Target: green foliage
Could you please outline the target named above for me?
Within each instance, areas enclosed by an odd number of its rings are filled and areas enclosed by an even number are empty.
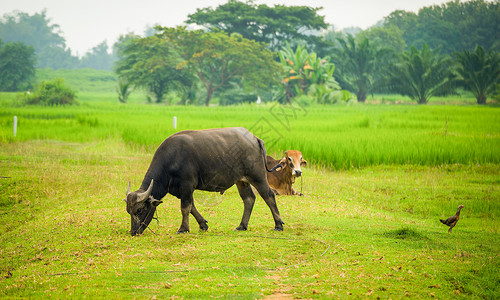
[[[323,58],[319,58],[316,53],[309,53],[304,47],[299,45],[295,51],[289,46],[280,51],[279,55],[281,63],[284,69],[284,77],[282,81],[282,90],[281,94],[285,97],[287,103],[289,103],[293,97],[308,94],[314,95],[318,103],[327,104],[336,102],[339,98],[334,96],[340,89],[333,76],[335,65],[329,61],[329,57]]]
[[[397,27],[393,25],[388,25],[384,26],[377,26],[371,27],[364,31],[356,35],[357,42],[361,41],[365,38],[370,41],[371,45],[377,47],[382,47],[386,49],[389,49],[397,53],[403,52],[407,47],[406,43],[403,37],[403,32]]]
[[[70,88],[64,84],[64,79],[55,79],[50,81],[44,81],[35,87],[34,92],[30,94],[25,94],[25,103],[31,105],[44,105],[49,106],[72,105],[77,104],[75,92]]]
[[[0,38],[0,91],[20,91],[31,87],[35,74],[35,56],[33,47],[24,44],[19,42],[9,43],[3,44]]]
[[[386,78],[383,77],[386,66],[395,60],[392,57],[392,52],[386,48],[382,48],[375,43],[371,43],[367,37],[362,36],[357,41],[353,36],[349,35],[344,39],[338,39],[340,47],[335,49],[334,54],[335,60],[338,70],[336,77],[342,87],[356,94],[358,102],[365,102],[367,95],[373,92],[376,87],[381,85],[381,81]]]
[[[304,40],[307,44],[312,45],[316,43],[318,39],[310,33],[315,31],[319,31],[328,27],[324,21],[324,17],[317,14],[321,8],[313,8],[305,6],[293,6],[277,5],[270,7],[265,4],[261,4],[257,5],[252,2],[245,3],[234,0],[229,0],[227,3],[220,5],[215,9],[209,8],[197,9],[197,12],[188,16],[187,24],[196,24],[204,26],[212,30],[221,30],[230,34],[237,33],[248,39],[268,44],[270,49],[277,51],[288,43],[296,43]]]
[[[457,70],[459,75],[459,80],[465,88],[472,92],[475,96],[478,104],[485,104],[487,99],[488,94],[493,94],[497,84],[500,84],[500,52],[491,50],[489,52],[485,52],[481,46],[477,46],[474,52],[465,50],[463,52],[454,54],[457,58],[458,64]]]
[[[275,62],[273,53],[265,48],[263,44],[244,38],[238,34],[228,34],[224,32],[205,32],[201,30],[187,30],[183,27],[171,28],[159,27],[159,36],[167,42],[173,45],[182,59],[176,67],[178,69],[186,68],[195,74],[203,85],[206,91],[206,97],[205,104],[208,106],[213,95],[216,91],[229,87],[232,82],[243,82],[258,89],[269,89],[276,80],[276,75],[280,70],[279,64]]]
[[[193,84],[193,76],[188,70],[180,65],[182,60],[174,49],[172,43],[165,39],[155,36],[151,36],[144,38],[137,38],[126,41],[120,48],[119,56],[122,58],[116,63],[116,71],[119,76],[135,86],[144,88],[153,94],[157,103],[162,102],[165,94],[170,90],[176,90],[185,91]]]
[[[392,13],[386,18],[386,22],[384,26],[396,26],[402,31],[406,44],[410,47],[421,48],[423,44],[427,44],[432,48],[436,48],[440,47],[445,54],[449,54],[466,49],[471,50],[478,45],[486,49],[500,49],[500,33],[497,26],[500,22],[500,1],[471,0],[471,1],[451,1],[441,5],[437,5],[421,8],[417,14],[410,12],[397,10]]]
[[[0,22],[0,38],[8,42],[20,42],[34,47],[36,55],[38,59],[37,63],[37,67],[42,68],[50,67],[55,69],[62,68],[73,68],[79,64],[78,58],[71,55],[71,51],[66,49],[65,40],[62,35],[59,25],[51,24],[51,20],[47,16],[46,9],[41,12],[31,15],[21,12],[15,12],[11,14],[5,14]]]
[[[104,41],[94,47],[87,53],[83,56],[80,63],[81,67],[94,69],[99,70],[113,70],[113,65],[116,59],[115,55],[109,53],[107,42]]]
[[[400,54],[400,62],[390,67],[389,72],[388,82],[389,89],[400,94],[408,96],[420,104],[426,104],[431,97],[436,96],[449,94],[453,92],[454,76],[452,72],[452,63],[449,57],[440,55],[438,50],[432,50],[425,43],[420,51],[413,47],[407,52]]]
[[[334,88],[328,86],[324,84],[312,84],[309,89],[308,95],[312,96],[315,102],[319,104],[327,104],[346,103],[352,99],[351,94],[346,90],[340,90],[340,86],[334,86]]]
[[[121,78],[118,82],[118,86],[116,88],[117,93],[119,102],[124,103],[126,103],[131,92],[130,85],[132,85],[128,82],[122,79]]]

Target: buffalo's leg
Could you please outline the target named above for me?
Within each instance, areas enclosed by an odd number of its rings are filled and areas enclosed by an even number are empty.
[[[192,193],[181,198],[181,204],[182,222],[180,227],[177,233],[182,233],[189,232],[189,214],[191,213],[194,206],[193,203],[193,198]]]
[[[240,225],[235,229],[238,230],[247,230],[250,217],[252,212],[256,197],[248,183],[239,181],[236,184],[237,187],[240,195],[244,203],[244,210],[242,219]]]
[[[278,231],[283,231],[283,225],[284,223],[280,216],[279,211],[276,204],[275,195],[267,183],[268,182],[259,182],[254,184],[254,186],[262,197],[270,209],[272,213],[274,221],[275,221],[275,230]]]
[[[207,220],[205,220],[203,216],[198,212],[194,204],[194,201],[193,201],[191,210],[191,214],[194,216],[198,223],[201,231],[207,231],[208,229]]]

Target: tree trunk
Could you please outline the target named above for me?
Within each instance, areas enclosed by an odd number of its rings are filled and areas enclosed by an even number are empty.
[[[362,90],[360,90],[356,93],[357,97],[357,101],[363,103],[364,103],[367,97],[366,95],[366,91]]]
[[[486,104],[486,95],[483,93],[482,93],[478,95],[477,99],[477,103],[480,104]]]
[[[423,98],[418,99],[418,104],[427,104],[427,100],[428,101],[426,97],[421,97]]]
[[[212,96],[213,92],[213,90],[212,89],[208,89],[207,91],[206,102],[206,106],[209,106],[210,100]]]

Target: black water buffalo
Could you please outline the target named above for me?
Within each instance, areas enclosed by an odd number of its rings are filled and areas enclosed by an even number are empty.
[[[193,215],[197,221],[201,230],[208,230],[207,220],[196,210],[193,199],[193,193],[195,189],[222,193],[235,184],[244,203],[244,210],[242,220],[236,230],[246,230],[254,204],[256,198],[249,184],[254,186],[270,208],[275,222],[275,230],[282,231],[284,224],[280,216],[276,203],[274,194],[270,188],[266,176],[266,170],[269,171],[266,161],[266,152],[263,141],[244,128],[225,128],[194,131],[181,131],[167,138],[157,149],[139,190],[131,192],[129,183],[126,200],[127,206],[127,211],[131,216],[131,235],[141,234],[147,227],[151,221],[157,206],[162,203],[161,199],[168,193],[175,196],[181,200],[182,223],[177,233],[189,232],[189,213]]]

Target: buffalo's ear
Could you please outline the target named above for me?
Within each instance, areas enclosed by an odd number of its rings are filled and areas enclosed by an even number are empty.
[[[302,166],[307,166],[307,161],[306,160],[302,160],[300,164]]]
[[[161,204],[162,202],[163,204],[163,201],[155,199],[152,197],[150,197],[149,200],[150,204],[156,207],[157,206]]]

